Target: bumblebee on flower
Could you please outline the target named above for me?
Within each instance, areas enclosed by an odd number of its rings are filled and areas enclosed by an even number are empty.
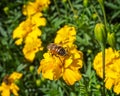
[[[48,44],[48,49],[50,49],[50,50],[43,55],[44,57],[45,58],[41,60],[39,70],[38,68],[38,73],[42,72],[43,77],[51,80],[57,80],[61,78],[62,77],[65,82],[69,85],[73,85],[75,82],[80,80],[82,76],[81,75],[79,71],[80,68],[82,68],[82,60],[83,56],[82,52],[77,50],[77,46],[72,43],[75,41],[75,36],[76,32],[74,27],[70,27],[66,25],[57,32],[57,35],[55,39],[54,43],[53,43],[49,45]],[[53,52],[52,54],[54,55],[51,55],[51,49],[52,51]]]

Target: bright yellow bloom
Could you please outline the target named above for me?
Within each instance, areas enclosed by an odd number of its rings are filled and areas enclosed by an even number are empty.
[[[64,77],[63,78],[68,85],[73,85],[75,82],[80,80],[81,79],[81,75],[79,71],[80,68],[82,68],[82,60],[83,56],[82,52],[78,51],[75,46],[72,46],[71,50],[69,50],[69,55],[64,57],[60,56],[58,57],[54,55],[52,56],[49,52],[44,54],[44,59],[40,62],[40,66],[38,70],[38,72],[39,74],[42,70],[42,73],[43,77],[51,80],[56,80],[60,78],[60,77]]]
[[[50,5],[50,0],[35,0],[35,2],[28,2],[28,4],[24,5],[23,8],[23,13],[26,17],[26,15],[29,16],[33,15],[42,11],[43,9],[48,8],[49,3]]]
[[[34,60],[35,56],[35,55],[37,52],[42,50],[43,48],[41,45],[42,43],[40,39],[34,36],[34,32],[33,34],[29,34],[26,38],[25,43],[23,50],[24,55],[27,60],[31,62]]]
[[[105,60],[105,78],[106,76],[105,81],[105,86],[107,89],[111,89],[113,87],[115,93],[120,94],[119,85],[120,87],[120,58],[119,51],[114,50],[111,48],[109,48],[105,50],[106,57]],[[103,74],[102,61],[102,52],[98,53],[95,57],[93,65],[94,65],[94,68],[99,76],[102,78],[103,78]]]
[[[57,31],[57,35],[54,42],[58,44],[68,44],[66,45],[71,46],[76,39],[76,32],[74,27],[71,27],[67,25],[64,26],[64,27]]]
[[[46,20],[43,16],[43,14],[39,12],[40,13],[37,13],[31,17],[31,20],[32,24],[33,24],[37,26],[45,26],[46,24]]]
[[[35,38],[36,37],[41,35],[41,32],[39,28],[37,27],[43,24],[40,24],[40,21],[44,22],[43,23],[44,26],[45,24],[44,20],[45,22],[45,20],[41,18],[39,18],[40,14],[37,14],[31,18],[29,18],[26,20],[20,23],[20,24],[13,32],[13,39],[17,39],[15,43],[18,45],[20,45],[23,41],[23,39],[25,39],[29,33],[34,33]]]
[[[77,48],[74,44],[70,43],[73,42],[75,40],[75,36],[76,32],[74,29],[74,27],[65,26],[64,28],[60,29],[61,30],[63,31],[58,31],[57,35],[55,39],[55,43],[59,44],[64,48],[66,47],[67,55],[65,56],[61,56],[51,55],[49,51],[48,52],[44,54],[44,58],[45,59],[41,60],[39,70],[38,68],[38,73],[42,72],[43,77],[51,80],[57,80],[61,78],[62,77],[65,82],[69,85],[73,85],[75,82],[80,80],[82,76],[81,75],[79,71],[80,68],[82,68],[82,62],[83,56],[82,52],[77,50]],[[67,35],[65,34],[69,33],[69,35]],[[58,39],[58,43],[57,42]],[[65,31],[64,29],[65,28]]]
[[[16,96],[19,96],[18,91],[19,91],[19,87],[14,83],[16,79],[17,81],[19,79],[23,76],[22,75],[21,73],[14,72],[9,76],[5,77],[5,78],[2,83],[0,87],[1,96],[10,96],[11,92],[12,93]]]

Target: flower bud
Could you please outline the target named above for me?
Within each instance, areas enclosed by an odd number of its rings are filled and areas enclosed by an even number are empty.
[[[6,15],[7,13],[8,15],[9,8],[8,7],[4,7],[4,9],[3,9]]]
[[[32,73],[34,70],[34,66],[32,64],[29,68],[30,72]]]
[[[112,48],[115,48],[115,42],[116,44],[115,39],[115,34],[113,33],[108,33],[108,37],[107,40],[109,44]]]
[[[87,52],[89,54],[93,53],[92,52],[92,50],[88,49]]]
[[[97,14],[96,13],[92,14],[93,21],[94,20],[98,19],[97,18]]]
[[[97,86],[96,84],[96,88],[99,89],[102,87],[98,84]]]
[[[100,23],[99,23],[97,24],[96,25],[94,30],[94,34],[99,43],[103,43],[103,45],[106,41],[107,35],[105,31],[105,27],[104,24]]]
[[[18,85],[19,83],[20,85],[20,80],[18,79],[17,79],[13,82]]]
[[[41,80],[39,79],[36,80],[36,85],[39,87],[41,84]]]
[[[86,7],[88,6],[88,0],[83,0],[83,6]]]
[[[66,0],[62,0],[63,3],[66,3],[68,1]]]

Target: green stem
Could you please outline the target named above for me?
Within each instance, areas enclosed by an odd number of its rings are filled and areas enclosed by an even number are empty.
[[[68,0],[68,2],[75,16],[75,11],[70,0]]]
[[[94,10],[97,15],[98,18],[101,23],[102,21],[96,9],[92,4],[91,6]]]
[[[54,0],[54,3],[58,14],[60,17],[60,11],[56,2],[56,0]]]
[[[105,9],[104,6],[104,0],[103,1],[103,3],[99,2],[100,5],[103,13],[104,21],[105,26],[107,33],[108,31],[107,22]]]
[[[105,50],[106,44],[106,40],[100,44],[101,46],[102,54],[102,58],[103,72],[103,85],[102,96],[106,96],[105,91],[105,81],[104,83],[105,79]],[[106,31],[107,33],[108,29],[107,26],[107,22],[106,15],[104,7],[104,0],[103,1],[101,0],[102,1],[98,0],[99,3],[101,7],[103,14],[104,19],[104,23]],[[107,37],[106,36],[106,38],[107,38]],[[104,39],[105,39],[105,38],[104,37]]]
[[[107,22],[106,15],[105,11],[104,6],[101,6],[103,13],[104,18],[104,22],[106,30],[107,31],[108,31],[107,26]]]
[[[102,59],[103,71],[103,91],[102,89],[103,93],[102,91],[102,96],[106,96],[105,93],[105,81],[104,83],[105,79],[105,44],[101,44],[102,55]]]
[[[64,86],[63,82],[60,80],[61,86],[65,92],[67,96],[69,96],[69,94],[65,87]]]

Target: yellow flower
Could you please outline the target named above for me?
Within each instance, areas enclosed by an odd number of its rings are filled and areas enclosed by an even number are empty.
[[[120,86],[120,58],[119,51],[114,50],[111,48],[109,48],[105,50],[105,56],[106,54],[105,63],[105,78],[106,76],[105,81],[105,86],[107,89],[111,89],[113,87],[115,93],[120,94],[120,90],[118,90],[118,86]],[[102,78],[103,78],[103,74],[102,61],[102,53],[100,53],[102,52],[98,53],[95,57],[93,65],[94,65],[94,68],[99,76]]]
[[[16,80],[21,78],[22,76],[22,74],[21,73],[13,72],[11,75],[4,78],[2,83],[0,87],[1,95],[2,96],[10,96],[11,92],[12,93],[16,96],[19,96],[18,91],[19,91],[19,87],[14,83],[15,81]]]
[[[40,12],[45,8],[47,8],[50,3],[50,0],[35,0],[35,2],[28,2],[28,4],[24,5],[23,8],[23,13],[26,17],[26,14],[28,16],[33,15]]]
[[[77,50],[75,46],[73,46],[69,51],[69,55],[64,57],[60,56],[59,57],[54,55],[53,56],[48,52],[44,54],[44,58],[45,59],[41,60],[39,70],[38,68],[38,72],[39,74],[42,70],[42,73],[43,77],[51,80],[57,80],[62,77],[63,77],[63,78],[68,85],[73,85],[75,82],[80,80],[81,79],[81,75],[79,71],[80,68],[82,68],[82,60],[83,56],[82,52]]]
[[[36,25],[37,26],[45,26],[46,24],[46,20],[43,16],[43,14],[39,12],[40,13],[37,13],[31,17],[32,24]]]
[[[34,60],[35,56],[35,55],[37,52],[42,50],[44,48],[40,45],[42,44],[41,40],[37,37],[34,36],[34,32],[32,36],[32,34],[30,34],[26,37],[25,44],[23,49],[23,53],[26,59],[31,62]]]
[[[76,37],[76,32],[74,27],[71,27],[67,25],[64,26],[64,27],[57,31],[57,35],[54,41],[55,43],[59,44],[63,43],[61,44],[68,44],[66,45],[71,46],[76,39],[75,35]]]
[[[13,39],[17,39],[15,43],[18,45],[20,45],[23,41],[23,39],[25,39],[29,33],[34,33],[34,34],[36,37],[41,35],[41,32],[36,23],[35,21],[30,19],[29,17],[28,19],[20,23],[20,24],[13,32]],[[35,23],[33,23],[34,21]],[[39,25],[39,24],[38,23],[38,25]]]
[[[56,40],[55,43],[59,44],[59,42],[64,49],[66,46],[67,55],[65,56],[55,55],[51,55],[51,54],[48,50],[48,52],[44,54],[44,58],[40,63],[40,67],[38,69],[38,73],[42,72],[43,77],[51,80],[57,80],[61,78],[62,77],[65,82],[69,85],[73,85],[75,82],[80,80],[82,76],[81,75],[79,71],[80,68],[82,68],[82,62],[83,56],[82,52],[77,50],[77,48],[74,44],[70,43],[73,42],[75,39],[74,35],[75,37],[76,32],[73,27],[64,26],[67,28],[63,29],[65,28],[59,29],[63,31],[59,31],[55,39]],[[65,33],[66,34],[64,34],[61,33]],[[59,34],[63,34],[62,35],[61,35]],[[62,41],[59,41],[60,40]]]

